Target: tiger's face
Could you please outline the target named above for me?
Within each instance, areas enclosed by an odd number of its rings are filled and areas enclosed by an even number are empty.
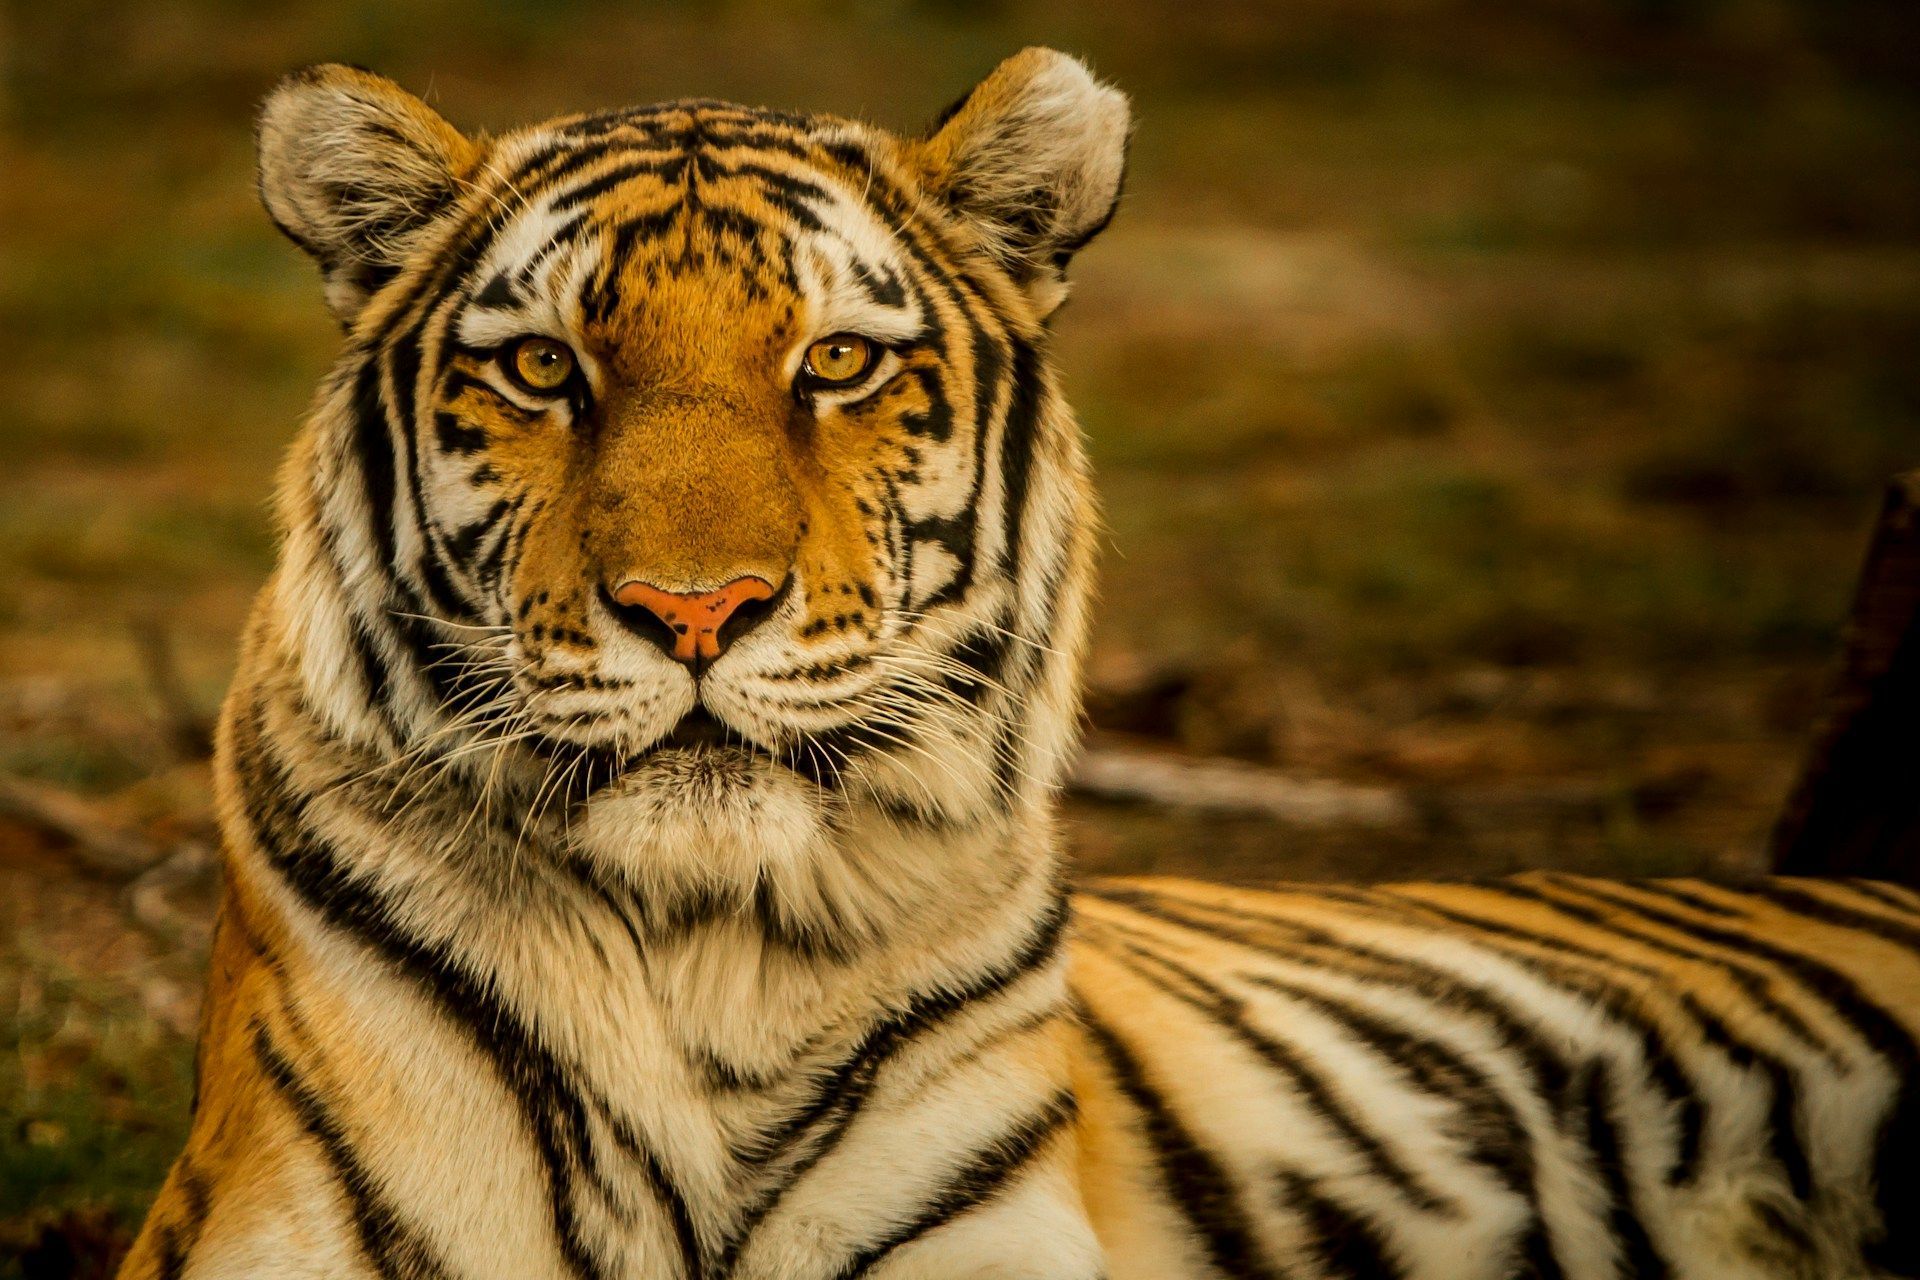
[[[752,140],[761,118],[726,108],[691,105],[633,114],[591,135],[610,155],[528,203],[477,260],[447,325],[446,362],[434,386],[429,521],[451,531],[449,562],[477,618],[512,630],[505,648],[528,720],[553,738],[611,750],[626,759],[715,731],[778,756],[860,717],[892,688],[932,688],[937,667],[915,661],[914,623],[963,595],[969,506],[982,500],[978,434],[1006,389],[1008,347],[1032,338],[1012,296],[996,333],[972,326],[923,228],[890,229],[855,175]],[[514,141],[505,161],[518,167],[576,148],[565,127]]]
[[[1071,738],[1073,661],[1082,640],[1089,512],[1078,432],[1051,382],[1043,323],[1064,294],[1064,264],[1108,220],[1119,192],[1126,128],[1125,102],[1065,55],[1032,49],[1005,63],[920,140],[849,122],[694,101],[562,120],[485,141],[469,140],[390,81],[341,67],[302,72],[270,97],[261,122],[262,193],[277,223],[319,259],[351,344],[335,381],[334,439],[315,452],[337,468],[317,516],[363,527],[332,538],[340,579],[380,597],[343,593],[378,662],[411,649],[421,670],[386,680],[397,747],[426,734],[491,735],[549,763],[543,782],[586,798],[604,825],[688,810],[816,830],[856,804],[876,804],[894,820],[956,825],[1015,808],[1049,783]]]

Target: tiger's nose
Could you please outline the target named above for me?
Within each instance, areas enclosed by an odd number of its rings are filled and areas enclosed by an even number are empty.
[[[671,657],[696,668],[720,656],[732,643],[772,613],[776,587],[758,576],[743,576],[709,592],[673,592],[637,579],[625,581],[609,594],[623,623],[658,644]]]

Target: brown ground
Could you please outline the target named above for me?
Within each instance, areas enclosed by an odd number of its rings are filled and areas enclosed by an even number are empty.
[[[1405,789],[1418,816],[1398,828],[1308,827],[1075,802],[1068,827],[1081,867],[1246,877],[1447,874],[1543,864],[1631,872],[1753,868],[1807,733],[1880,483],[1920,456],[1920,146],[1909,6],[1877,0],[1575,0],[1536,12],[1509,0],[1315,0],[1171,7],[1147,0],[993,6],[921,0],[850,10],[759,1],[658,6],[345,0],[265,7],[206,0],[120,6],[101,1],[9,13],[0,114],[0,398],[0,774],[56,786],[164,845],[205,827],[205,773],[168,746],[134,629],[157,625],[173,640],[190,701],[215,705],[247,600],[270,562],[267,478],[335,342],[306,263],[271,234],[249,191],[247,112],[275,73],[308,60],[345,57],[399,75],[467,124],[696,92],[915,122],[1029,39],[1079,50],[1135,94],[1141,117],[1131,194],[1114,232],[1084,255],[1059,354],[1099,465],[1112,528],[1094,665],[1099,741],[1253,761],[1294,775]],[[73,1275],[137,1213],[181,1131],[205,879],[130,903],[125,883],[78,873],[71,849],[0,818],[0,1274]]]

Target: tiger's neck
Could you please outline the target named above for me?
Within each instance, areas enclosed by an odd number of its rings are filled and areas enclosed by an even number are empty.
[[[288,918],[281,937],[312,936],[305,922],[335,926],[387,963],[370,978],[362,956],[334,955],[341,984],[327,1000],[385,999],[394,983],[425,993],[456,1021],[485,1018],[549,1046],[611,1095],[749,1085],[778,1100],[784,1081],[814,1077],[887,1021],[932,999],[951,1014],[954,991],[1030,986],[1036,1011],[1064,1000],[1057,956],[1064,902],[1049,824],[1037,814],[964,828],[916,828],[883,811],[849,804],[816,838],[770,847],[787,857],[780,865],[754,865],[753,816],[704,824],[609,800],[587,815],[543,803],[542,778],[503,761],[450,770],[343,739],[315,709],[283,635],[260,634],[228,708],[220,763],[234,873],[254,901]],[[728,1139],[753,1146],[759,1116],[740,1119]]]
[[[898,1157],[893,1138],[905,1131],[924,1174],[968,1157],[976,1133],[995,1132],[1008,1105],[1043,1117],[1049,1155],[1021,1192],[1022,1213],[1045,1215],[1084,1252],[1089,1247],[1063,1131],[1072,1112],[1064,946],[1066,906],[1043,831],[911,840],[856,820],[833,846],[868,894],[866,927],[836,933],[836,922],[799,913],[770,928],[774,905],[725,895],[664,910],[644,884],[562,842],[565,826],[441,780],[396,785],[391,758],[370,760],[322,725],[285,662],[244,671],[223,718],[219,762],[231,885],[226,920],[263,960],[258,979],[216,981],[208,1027],[229,1029],[223,1051],[255,1054],[266,1080],[330,1081],[329,1106],[338,1123],[377,1123],[389,1161],[495,1168],[512,1151],[529,1177],[505,1204],[487,1177],[446,1182],[408,1212],[462,1220],[548,1222],[573,1254],[636,1258],[634,1274],[780,1274],[815,1247],[809,1213],[784,1211],[826,1164],[846,1177]],[[244,1105],[217,1089],[202,1102],[210,1118]],[[832,1212],[859,1216],[866,1201],[851,1194]]]

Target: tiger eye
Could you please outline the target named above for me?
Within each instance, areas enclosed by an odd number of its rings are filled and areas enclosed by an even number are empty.
[[[559,391],[571,380],[576,368],[576,357],[566,345],[550,338],[530,337],[519,340],[510,351],[507,367],[513,378],[526,389],[537,394],[548,395]]]
[[[853,334],[836,334],[815,342],[808,348],[805,359],[805,372],[816,384],[832,386],[854,383],[870,371],[877,358],[876,345],[864,338]]]

